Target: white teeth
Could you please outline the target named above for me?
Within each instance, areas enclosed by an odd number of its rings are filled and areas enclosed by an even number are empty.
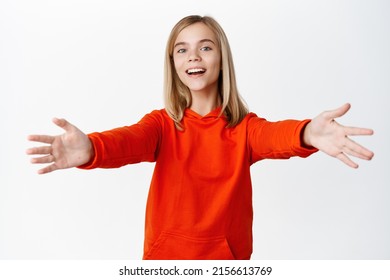
[[[205,69],[199,68],[195,68],[187,70],[187,73],[190,74],[197,73],[201,73],[205,72]]]

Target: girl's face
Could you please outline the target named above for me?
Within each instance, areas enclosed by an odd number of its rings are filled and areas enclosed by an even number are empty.
[[[209,27],[202,23],[196,23],[187,27],[180,32],[174,44],[173,55],[175,69],[181,81],[190,89],[191,93],[216,94],[218,93],[218,80],[221,68],[221,52],[217,44],[216,37]]]

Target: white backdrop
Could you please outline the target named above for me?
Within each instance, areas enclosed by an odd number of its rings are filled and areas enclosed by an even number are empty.
[[[57,134],[63,132],[51,123],[52,117],[65,117],[85,132],[99,131],[134,123],[151,110],[163,107],[162,94],[163,60],[165,44],[170,30],[179,19],[190,14],[211,15],[219,21],[229,37],[235,61],[239,89],[252,111],[270,120],[312,118],[324,110],[333,109],[349,101],[353,106],[348,115],[340,119],[340,123],[374,128],[375,136],[356,138],[376,153],[372,162],[358,161],[361,168],[354,170],[319,152],[307,159],[296,158],[285,161],[264,161],[252,166],[254,193],[254,259],[390,259],[390,229],[389,150],[390,36],[389,1],[372,0],[360,1],[281,1],[182,1],[72,0],[56,1],[0,0],[0,6],[0,156],[0,259],[140,259],[142,255],[145,205],[153,164],[143,163],[118,169],[85,171],[76,169],[60,171],[41,176],[35,173],[39,167],[30,164],[24,150],[34,145],[26,140],[26,135],[38,133]]]

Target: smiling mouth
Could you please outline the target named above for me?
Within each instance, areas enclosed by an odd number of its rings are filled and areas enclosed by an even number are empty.
[[[197,75],[204,74],[206,71],[206,69],[200,68],[194,68],[186,70],[186,73],[189,75]]]

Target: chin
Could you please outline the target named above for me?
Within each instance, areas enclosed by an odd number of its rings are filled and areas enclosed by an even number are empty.
[[[204,85],[190,85],[192,84],[186,86],[190,89],[191,93],[193,90],[194,92],[199,91],[203,91],[207,90],[208,87]]]

